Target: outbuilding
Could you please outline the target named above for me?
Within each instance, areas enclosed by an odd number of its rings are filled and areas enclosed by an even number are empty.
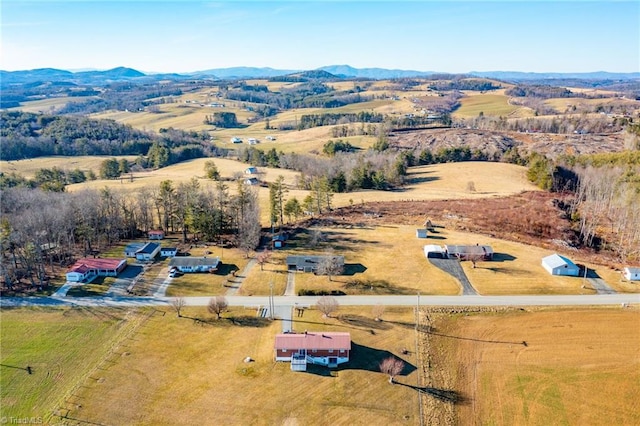
[[[255,167],[249,167],[243,172],[246,174],[252,175],[253,174],[258,174],[258,169]]]
[[[542,261],[542,265],[551,275],[568,276],[578,276],[580,273],[580,269],[573,261],[566,257],[558,254],[553,254],[543,258]]]
[[[291,371],[306,371],[308,363],[327,367],[334,368],[341,364],[349,361],[351,346],[350,332],[305,332],[303,333],[287,333],[277,334],[275,340],[275,361],[291,362]]]
[[[631,281],[640,281],[640,267],[625,267],[623,270],[623,275],[626,280]]]
[[[423,249],[424,253],[427,258],[446,258],[445,251],[443,247],[436,245],[425,245]]]
[[[416,229],[416,237],[419,238],[427,238],[427,233],[428,235],[427,229]]]

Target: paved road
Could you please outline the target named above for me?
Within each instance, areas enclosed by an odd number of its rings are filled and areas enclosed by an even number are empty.
[[[472,296],[468,295],[456,296],[336,296],[339,304],[345,306],[372,306],[376,305],[399,306],[414,306],[419,302],[420,306],[576,306],[640,304],[640,294],[617,294],[577,295],[529,295],[507,296]],[[149,297],[120,296],[116,297],[48,297],[0,298],[0,307],[39,306],[85,306],[108,307],[133,307],[170,305],[173,298],[169,297]],[[269,305],[269,296],[226,296],[229,306],[265,307]],[[296,306],[294,305],[313,306],[319,298],[318,296],[274,296],[274,306]],[[207,306],[211,296],[201,297],[184,297],[187,306]]]
[[[253,267],[257,264],[257,259],[251,258],[247,264],[240,273],[235,275],[232,283],[229,287],[226,293],[227,296],[233,296],[237,293],[241,286],[244,280]]]
[[[284,294],[284,296],[295,296],[295,272],[293,271],[287,271],[287,283],[286,288]]]

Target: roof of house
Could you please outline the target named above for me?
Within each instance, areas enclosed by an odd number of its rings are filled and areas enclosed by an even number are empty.
[[[328,258],[332,257],[338,260],[339,263],[344,264],[344,256],[329,256],[307,255],[300,255],[296,256],[287,256],[286,261],[286,265],[295,265],[300,268],[308,267],[313,266]]]
[[[69,268],[69,272],[78,272],[83,273],[90,269],[115,270],[120,266],[122,262],[126,262],[125,259],[99,258],[81,258],[73,265]]]
[[[542,262],[552,268],[567,266],[577,267],[571,260],[567,258],[556,253],[542,258]]]
[[[638,273],[640,273],[640,267],[626,267],[625,266],[624,271],[635,274]]]
[[[163,247],[162,246],[161,251],[176,251],[179,250],[175,247]]]
[[[449,254],[453,254],[457,253],[464,254],[476,254],[491,253],[493,252],[491,246],[485,245],[445,245],[445,248]]]
[[[147,243],[142,247],[138,250],[137,249],[136,254],[151,254],[155,251],[160,247],[160,244],[151,242],[150,242],[148,243]]]
[[[194,267],[201,266],[216,267],[220,261],[218,257],[201,257],[183,256],[178,257],[173,257],[170,261],[169,266],[184,267]]]
[[[425,245],[424,247],[424,251],[425,253],[429,252],[444,253],[444,251],[443,247],[436,245]]]
[[[145,243],[139,242],[135,243],[132,243],[128,244],[125,248],[125,252],[135,251],[133,252],[135,252],[143,247],[144,247]]]
[[[150,230],[149,229],[148,234],[164,234],[164,231],[160,230]]]
[[[275,338],[275,349],[308,349],[325,350],[329,349],[340,350],[351,350],[351,344],[350,333],[346,332],[306,332],[297,334],[289,333],[277,334]]]

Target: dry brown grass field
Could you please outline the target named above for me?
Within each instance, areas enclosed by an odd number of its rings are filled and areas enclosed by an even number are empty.
[[[295,273],[295,284],[296,292],[303,289],[310,290],[341,291],[348,294],[378,294],[382,295],[409,294],[459,294],[459,286],[455,280],[429,263],[422,253],[425,240],[415,238],[415,228],[407,226],[349,227],[312,227],[289,240],[286,248],[282,250],[275,250],[271,263],[265,266],[265,271],[260,271],[259,267],[254,268],[249,275],[252,281],[263,284],[250,287],[252,294],[269,295],[268,281],[275,272],[279,276],[286,276],[285,256],[290,255],[301,255],[310,254],[321,255],[331,252],[345,257],[345,274],[331,277],[309,273]],[[314,247],[309,242],[317,231],[325,241]]]
[[[461,106],[453,112],[452,116],[455,117],[467,118],[476,117],[482,112],[485,116],[508,116],[516,111],[521,107],[510,104],[508,96],[498,93],[500,91],[495,91],[488,93],[481,93],[473,92],[469,93],[460,100]]]
[[[32,113],[39,113],[50,114],[63,107],[70,102],[83,102],[90,99],[95,99],[95,97],[55,97],[53,98],[23,102],[22,101],[20,106],[15,108],[9,108],[8,111],[22,111]]]
[[[244,424],[261,425],[284,424],[358,424],[419,424],[417,392],[409,387],[389,384],[386,377],[378,371],[378,363],[387,356],[393,355],[406,361],[405,373],[397,378],[399,382],[415,385],[417,381],[413,311],[387,308],[382,322],[373,321],[371,309],[341,308],[335,318],[323,318],[317,310],[307,310],[302,318],[295,317],[294,329],[298,331],[349,331],[353,342],[352,362],[339,367],[332,375],[324,368],[313,368],[306,372],[291,372],[288,363],[276,363],[273,359],[274,336],[281,330],[281,322],[257,318],[255,310],[235,309],[223,316],[235,318],[235,324],[228,319],[216,320],[203,308],[188,308],[183,311],[183,318],[177,318],[174,312],[154,315],[135,336],[123,343],[112,363],[103,370],[96,370],[76,395],[80,402],[67,415],[82,422],[105,424]],[[251,357],[252,362],[242,362],[247,357]]]
[[[623,425],[640,424],[640,372],[640,313],[637,308],[619,308],[594,308],[521,310],[503,313],[431,314],[431,333],[425,334],[423,340],[429,341],[428,352],[431,381],[427,383],[436,388],[453,389],[463,397],[462,403],[456,405],[453,416],[448,405],[426,397],[426,413],[442,420],[439,424],[545,425],[554,424]]]
[[[98,175],[101,163],[106,159],[114,158],[119,159],[123,158],[133,162],[138,156],[81,156],[75,157],[53,156],[51,157],[41,157],[30,159],[7,161],[0,161],[0,170],[4,173],[10,173],[14,172],[29,178],[33,178],[38,170],[45,168],[51,168],[56,167],[66,171],[70,171],[77,168],[84,171],[92,170]]]

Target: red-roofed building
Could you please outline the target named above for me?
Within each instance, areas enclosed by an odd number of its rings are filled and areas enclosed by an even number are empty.
[[[349,361],[349,356],[351,348],[351,343],[350,334],[345,332],[307,332],[299,334],[289,333],[285,333],[276,335],[275,342],[275,360],[280,361],[291,362],[291,370],[296,371],[306,371],[307,363],[325,366],[332,368]]]
[[[89,283],[98,276],[117,276],[120,272],[126,268],[127,264],[126,259],[92,258],[83,258],[78,260],[75,264],[71,266],[66,274],[67,281],[74,282],[80,282]]]
[[[148,238],[154,240],[162,240],[165,236],[165,235],[164,231],[160,230],[151,230],[149,231],[148,232]]]

